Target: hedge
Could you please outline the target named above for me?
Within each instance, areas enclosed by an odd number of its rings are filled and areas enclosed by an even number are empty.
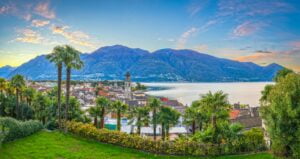
[[[13,118],[9,117],[2,117],[4,118],[0,118],[0,129],[1,127],[0,134],[0,139],[2,135],[2,138],[3,142],[13,141],[13,140],[24,137],[28,136],[42,129],[43,127],[43,126],[40,122],[31,120],[27,121],[19,121]]]
[[[98,129],[91,124],[85,124],[78,122],[71,121],[64,124],[69,132],[79,136],[95,140],[100,142],[112,144],[120,146],[158,154],[175,155],[180,155],[203,156],[209,156],[229,154],[240,153],[243,151],[236,152],[237,148],[229,149],[229,145],[224,144],[216,145],[211,144],[207,143],[199,143],[195,141],[181,140],[172,141],[152,140],[148,138],[117,131],[104,129]]]

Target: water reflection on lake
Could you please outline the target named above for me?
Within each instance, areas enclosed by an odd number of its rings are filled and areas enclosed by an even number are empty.
[[[229,100],[231,104],[239,102],[243,104],[248,104],[251,106],[259,106],[259,100],[261,96],[261,92],[267,84],[273,84],[270,82],[238,82],[234,83],[142,83],[149,87],[153,87],[157,88],[162,87],[165,89],[156,89],[145,92],[150,95],[158,96],[162,96],[178,100],[183,103],[190,105],[192,101],[200,98],[200,96],[210,91],[215,92],[221,90],[229,95]]]

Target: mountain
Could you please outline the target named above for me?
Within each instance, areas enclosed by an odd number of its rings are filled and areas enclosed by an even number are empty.
[[[0,77],[6,77],[16,68],[8,65],[5,66],[1,67],[0,70]]]
[[[267,66],[262,66],[249,62],[240,62],[222,58],[218,58],[213,56],[191,50],[185,50],[163,49],[150,53],[149,51],[127,47],[119,45],[103,47],[91,53],[81,54],[81,59],[84,61],[85,67],[78,71],[74,70],[72,73],[72,79],[77,80],[123,80],[124,76],[127,71],[131,73],[133,81],[155,82],[168,81],[210,82],[222,82],[245,81],[271,81],[277,71],[283,68],[283,67],[277,64],[271,64]],[[48,61],[45,57],[45,55],[41,55],[23,64],[12,71],[7,75],[0,75],[3,77],[9,78],[17,74],[21,74],[32,80],[39,80],[56,79],[56,69],[53,64]]]

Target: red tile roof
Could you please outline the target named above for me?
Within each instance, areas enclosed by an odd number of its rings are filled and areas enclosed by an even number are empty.
[[[239,110],[231,110],[230,115],[230,119],[235,119],[239,116],[240,112]]]

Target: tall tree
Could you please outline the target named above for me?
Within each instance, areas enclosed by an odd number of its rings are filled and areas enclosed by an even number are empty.
[[[165,140],[166,138],[169,139],[169,131],[170,127],[175,126],[178,122],[180,115],[180,113],[176,110],[172,108],[167,106],[164,106],[160,108],[160,112],[158,114],[158,120],[160,124],[161,122],[162,132],[162,139]]]
[[[265,89],[271,89],[264,92],[269,92],[262,100],[260,110],[266,126],[267,131],[271,141],[271,147],[274,153],[279,156],[286,158],[300,158],[300,143],[299,145],[300,137],[300,121],[299,123],[300,115],[300,75],[293,73],[291,73],[279,79],[277,83],[270,88]]]
[[[202,97],[201,101],[208,113],[211,118],[211,122],[213,129],[215,129],[217,124],[217,121],[220,119],[226,119],[230,116],[229,115],[228,111],[230,110],[231,106],[228,101],[228,95],[223,93],[222,91],[219,91],[215,93],[210,92],[206,94],[203,96]]]
[[[109,100],[107,98],[103,97],[98,97],[96,100],[96,105],[100,110],[101,111],[100,116],[101,120],[100,124],[100,128],[102,129],[104,128],[105,120],[104,122],[105,115],[109,112],[107,112],[110,108],[111,104]]]
[[[130,118],[129,124],[135,124],[135,125],[137,128],[137,134],[141,135],[141,128],[142,126],[146,126],[149,122],[150,119],[149,114],[150,110],[149,107],[136,107],[132,109],[131,110],[129,114],[129,120]]]
[[[291,73],[294,73],[294,71],[290,69],[286,68],[281,69],[283,70],[279,70],[274,78],[274,81],[277,82],[282,78],[283,78],[287,75]]]
[[[205,109],[206,113],[207,116],[210,117],[211,128],[212,138],[212,142],[219,144],[219,139],[221,135],[219,134],[221,133],[218,122],[221,122],[220,125],[222,125],[222,121],[223,122],[228,121],[229,117],[229,111],[231,108],[231,106],[228,101],[228,95],[223,93],[222,91],[219,91],[215,93],[210,92],[204,95],[200,101],[201,101],[201,104],[203,104],[203,109]]]
[[[94,126],[98,128],[99,127],[98,124],[98,118],[101,114],[101,109],[99,107],[95,106],[91,107],[88,109],[88,111],[89,115],[94,118]]]
[[[200,100],[198,100],[191,103],[193,104],[189,107],[185,109],[184,118],[184,123],[188,125],[191,125],[192,130],[192,134],[195,134],[197,126],[200,132],[203,128],[203,124],[207,119],[207,117],[205,115],[205,110],[203,109],[203,105]]]
[[[44,126],[47,120],[50,115],[49,110],[50,104],[51,106],[50,102],[50,98],[49,100],[48,96],[44,95],[41,93],[37,93],[37,94],[34,99],[33,102],[33,106],[35,113],[35,115],[36,119],[37,119],[43,123]]]
[[[149,107],[151,108],[152,112],[152,118],[153,130],[153,134],[154,140],[156,140],[157,132],[157,115],[159,108],[160,110],[161,104],[161,103],[159,99],[155,98],[151,98],[149,101]]]
[[[78,70],[82,68],[83,67],[83,63],[80,58],[80,52],[72,47],[66,44],[65,49],[63,56],[63,61],[66,67],[66,102],[65,119],[68,120],[68,116],[70,97],[70,90],[71,74],[71,70],[74,69]]]
[[[36,92],[35,89],[31,88],[32,87],[28,87],[24,89],[23,95],[25,99],[28,106],[31,106],[32,102],[33,99]]]
[[[22,114],[20,114],[20,110],[21,110],[19,106],[20,106],[19,101],[20,103],[20,96],[22,88],[25,86],[25,80],[23,76],[18,74],[14,76],[13,76],[11,80],[11,86],[15,89],[16,93],[16,116],[18,119],[22,119]]]
[[[47,55],[46,58],[51,62],[55,64],[57,68],[57,107],[58,111],[57,112],[59,127],[61,127],[61,120],[62,116],[61,111],[61,91],[62,77],[63,59],[65,52],[65,48],[62,46],[56,46],[53,50],[51,54]]]
[[[121,119],[122,113],[125,113],[127,111],[128,107],[127,105],[118,100],[112,103],[112,111],[117,114],[117,130],[120,131],[121,129]]]
[[[4,94],[7,87],[7,82],[4,78],[0,78],[0,115],[3,116],[5,115],[5,101],[6,99],[5,94]]]

